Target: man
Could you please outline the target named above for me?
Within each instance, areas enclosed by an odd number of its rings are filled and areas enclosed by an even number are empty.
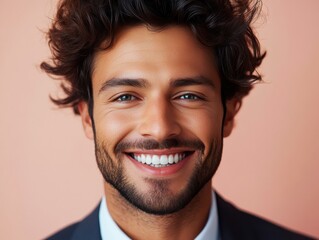
[[[241,105],[242,98],[250,92],[253,82],[262,79],[256,70],[266,54],[261,53],[259,43],[250,25],[259,10],[260,1],[239,0],[235,1],[223,0],[167,0],[163,1],[149,0],[120,0],[116,1],[96,0],[65,0],[60,2],[56,16],[48,35],[53,57],[53,63],[42,62],[41,66],[46,72],[64,79],[62,86],[66,96],[61,99],[52,99],[58,106],[71,106],[76,114],[81,116],[86,136],[95,142],[96,159],[104,180],[105,197],[97,208],[84,220],[74,224],[48,238],[49,239],[226,239],[310,239],[238,210],[211,190],[212,178],[221,160],[223,139],[231,134],[235,116]]]

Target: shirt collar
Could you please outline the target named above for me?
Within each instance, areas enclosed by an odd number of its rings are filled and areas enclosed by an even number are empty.
[[[102,240],[116,239],[119,240],[131,240],[119,227],[112,218],[107,208],[105,197],[103,197],[100,204],[99,213],[99,219],[100,229]],[[207,221],[204,227],[195,240],[205,240],[209,239],[214,240],[220,240],[219,233],[218,214],[216,196],[214,191],[212,191],[212,201],[209,216]]]
[[[206,239],[219,240],[220,238],[219,231],[218,212],[217,206],[216,195],[214,191],[212,191],[212,201],[209,216],[207,221],[204,227],[199,234],[195,239],[196,240],[208,240]]]
[[[105,196],[104,196],[100,204],[99,215],[99,221],[101,234],[102,240],[114,240],[112,239],[121,240],[128,240],[130,239],[119,227],[112,218],[108,210],[106,203]]]

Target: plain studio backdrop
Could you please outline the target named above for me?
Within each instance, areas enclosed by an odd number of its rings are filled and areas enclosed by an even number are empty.
[[[319,237],[319,163],[318,159],[319,143],[319,26],[319,0],[284,0],[276,1],[264,0],[263,18],[255,25],[263,47],[269,52],[260,71],[264,76],[265,83],[257,85],[245,100],[237,119],[236,127],[230,137],[225,140],[224,154],[221,165],[213,182],[214,187],[224,196],[242,208],[288,227]],[[71,110],[57,110],[47,97],[50,93],[54,95],[59,93],[57,83],[39,70],[39,63],[50,56],[43,30],[47,29],[56,7],[57,0],[40,0],[18,1],[0,0],[0,7],[0,192],[0,239],[40,239],[66,225],[85,216],[97,204],[103,193],[101,177],[95,162],[93,143],[85,138],[79,118],[73,115]]]

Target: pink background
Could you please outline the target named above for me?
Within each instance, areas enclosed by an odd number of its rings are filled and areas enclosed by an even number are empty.
[[[259,84],[245,101],[237,120],[237,125],[231,137],[226,139],[224,155],[221,166],[214,180],[214,186],[219,192],[238,206],[294,229],[319,237],[319,178],[318,174],[319,128],[319,26],[319,0],[294,1],[288,0],[273,1],[264,0],[264,20],[257,22],[257,28],[262,44],[269,54],[260,70],[265,77],[265,84]],[[57,94],[58,88],[56,83],[39,70],[38,64],[50,55],[42,31],[47,28],[56,4],[54,0],[40,0],[18,1],[1,0],[0,9],[0,146],[0,239],[40,239],[65,225],[83,217],[96,205],[102,194],[102,180],[96,166],[93,151],[93,143],[85,138],[79,118],[74,116],[70,110],[58,110],[48,101],[48,93]]]

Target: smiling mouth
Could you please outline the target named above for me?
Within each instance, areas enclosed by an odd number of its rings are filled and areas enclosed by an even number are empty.
[[[127,153],[131,158],[139,162],[140,163],[153,167],[158,168],[167,167],[176,164],[180,162],[193,153],[194,152],[188,151],[184,152],[183,152],[165,155],[166,154],[149,154],[131,153]]]

